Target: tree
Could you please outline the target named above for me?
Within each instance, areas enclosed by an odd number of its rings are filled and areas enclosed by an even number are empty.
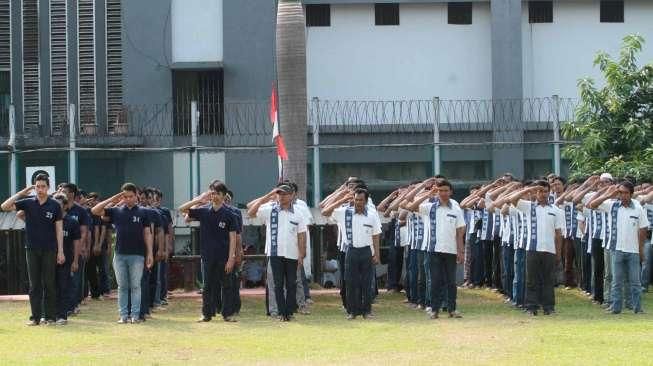
[[[563,149],[564,156],[569,159],[572,176],[581,176],[601,172],[610,172],[613,176],[622,177],[631,176],[640,179],[653,177],[653,63],[639,68],[637,64],[637,54],[641,52],[644,39],[637,35],[629,35],[624,38],[618,60],[614,60],[606,52],[599,52],[595,58],[594,65],[599,67],[605,79],[605,86],[597,88],[593,80],[588,78],[582,79],[578,82],[581,100],[577,108],[575,121],[564,126],[562,130],[564,138],[575,142]]]
[[[306,196],[307,174],[307,102],[305,20],[302,4],[299,0],[279,0],[277,12],[276,43],[277,76],[278,84],[280,131],[284,138],[288,153],[288,160],[283,162],[283,177],[294,181],[298,186],[298,194],[303,200]]]

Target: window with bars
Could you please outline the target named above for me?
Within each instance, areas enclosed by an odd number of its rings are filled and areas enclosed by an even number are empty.
[[[193,71],[181,70],[173,70],[172,80],[173,84],[173,101],[174,135],[191,135],[191,102],[196,100],[199,113],[198,130],[198,135],[224,135],[223,69],[212,70]]]
[[[529,1],[529,23],[553,23],[553,1]]]
[[[68,69],[67,46],[67,7],[66,0],[50,0],[50,41],[51,73],[51,108],[52,134],[59,135],[65,132],[67,127],[67,116],[69,99],[68,90]]]
[[[600,1],[600,22],[605,23],[624,23],[624,0],[613,1],[615,0],[611,0],[609,1]]]
[[[23,110],[24,128],[25,132],[29,134],[33,131],[40,132],[40,89],[39,80],[40,76],[39,61],[39,42],[38,19],[39,13],[38,0],[23,0],[22,3],[23,30],[22,28],[23,46]]]
[[[330,27],[330,4],[307,4],[306,7],[306,27]]]
[[[106,42],[107,52],[106,56],[107,62],[107,94],[108,132],[113,133],[126,130],[126,122],[123,117],[122,68],[122,39],[121,0],[106,0]]]
[[[375,25],[379,26],[390,25],[399,25],[399,4],[389,3],[376,3],[375,6]]]
[[[11,54],[11,43],[10,36],[11,38],[10,23],[10,0],[0,0],[0,70],[10,70],[11,64],[10,58]]]
[[[78,59],[79,99],[79,122],[80,126],[96,124],[96,95],[95,64],[95,36],[94,27],[95,23],[94,0],[78,0]]]
[[[461,25],[467,25],[472,24],[472,2],[448,2],[448,24]]]

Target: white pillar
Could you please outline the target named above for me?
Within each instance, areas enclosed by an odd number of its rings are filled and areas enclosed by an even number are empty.
[[[192,198],[198,196],[200,191],[199,187],[200,187],[199,157],[199,153],[197,148],[198,144],[198,128],[199,112],[197,108],[197,102],[192,100],[191,105],[191,144],[192,148],[191,153],[191,186]]]
[[[73,183],[77,183],[77,163],[76,140],[76,125],[75,104],[70,104],[68,112],[69,132],[69,173],[68,182]]]
[[[440,120],[439,122],[440,114],[440,108],[439,97],[434,97],[432,101],[433,105],[434,113],[433,140],[433,174],[436,175],[441,173],[441,161],[440,138],[440,133],[439,128]]]
[[[321,171],[320,160],[319,137],[319,118],[320,114],[319,105],[319,99],[314,96],[313,101],[315,109],[315,117],[313,121],[313,167],[313,195],[314,207],[318,207],[321,200]]]
[[[561,173],[561,157],[560,148],[561,144],[560,137],[560,131],[559,108],[559,99],[558,95],[553,95],[552,99],[554,116],[553,121],[553,137],[554,145],[553,143],[554,154],[553,161],[554,173],[559,176]]]

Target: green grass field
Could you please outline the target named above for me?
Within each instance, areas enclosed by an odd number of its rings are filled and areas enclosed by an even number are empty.
[[[459,290],[459,307],[466,318],[429,320],[423,312],[407,308],[402,303],[403,295],[383,293],[374,307],[378,319],[346,321],[336,295],[317,296],[312,315],[298,316],[296,322],[284,323],[270,320],[263,314],[263,299],[259,297],[244,298],[242,315],[239,323],[212,322],[208,323],[195,323],[200,311],[200,301],[195,299],[172,300],[167,311],[155,313],[153,319],[141,325],[117,325],[116,301],[92,302],[65,327],[45,326],[32,328],[24,325],[28,312],[28,304],[24,302],[0,302],[0,364],[150,365],[299,364],[443,364],[560,365],[614,364],[619,365],[653,364],[653,318],[652,314],[635,315],[631,313],[608,315],[575,290],[558,290],[557,295],[557,315],[530,317],[504,304],[497,294],[484,290]],[[645,294],[644,309],[653,301],[653,294]]]

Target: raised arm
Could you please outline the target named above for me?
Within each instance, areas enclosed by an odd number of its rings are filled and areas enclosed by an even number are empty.
[[[588,202],[586,206],[587,208],[595,210],[605,201],[611,198],[616,198],[618,191],[618,186],[613,185],[606,188],[599,194],[593,197],[593,199]]]
[[[209,191],[208,191],[199,195],[193,199],[181,205],[178,209],[181,213],[186,214],[188,214],[189,210],[194,207],[200,205],[205,204],[209,202],[213,193]]]
[[[342,197],[322,209],[321,214],[325,217],[330,217],[335,209],[342,206],[344,204],[351,201],[353,198],[353,193],[343,194],[345,192],[341,193]]]
[[[265,195],[254,200],[250,202],[247,206],[248,210],[247,213],[250,218],[255,218],[261,205],[270,201],[273,200],[278,190],[275,188]]]
[[[122,198],[123,194],[124,193],[120,192],[109,198],[97,204],[91,209],[91,213],[96,216],[100,217],[105,216],[105,209],[109,205],[113,203],[118,203]]]
[[[419,207],[422,202],[429,198],[434,197],[436,196],[438,191],[437,187],[435,187],[430,190],[422,193],[415,198],[412,202],[407,204],[405,208],[406,210],[415,212],[419,210]]]
[[[15,211],[16,209],[15,202],[20,199],[23,198],[27,197],[31,191],[36,187],[32,185],[25,188],[19,192],[10,197],[5,201],[2,204],[0,208],[4,211]]]

